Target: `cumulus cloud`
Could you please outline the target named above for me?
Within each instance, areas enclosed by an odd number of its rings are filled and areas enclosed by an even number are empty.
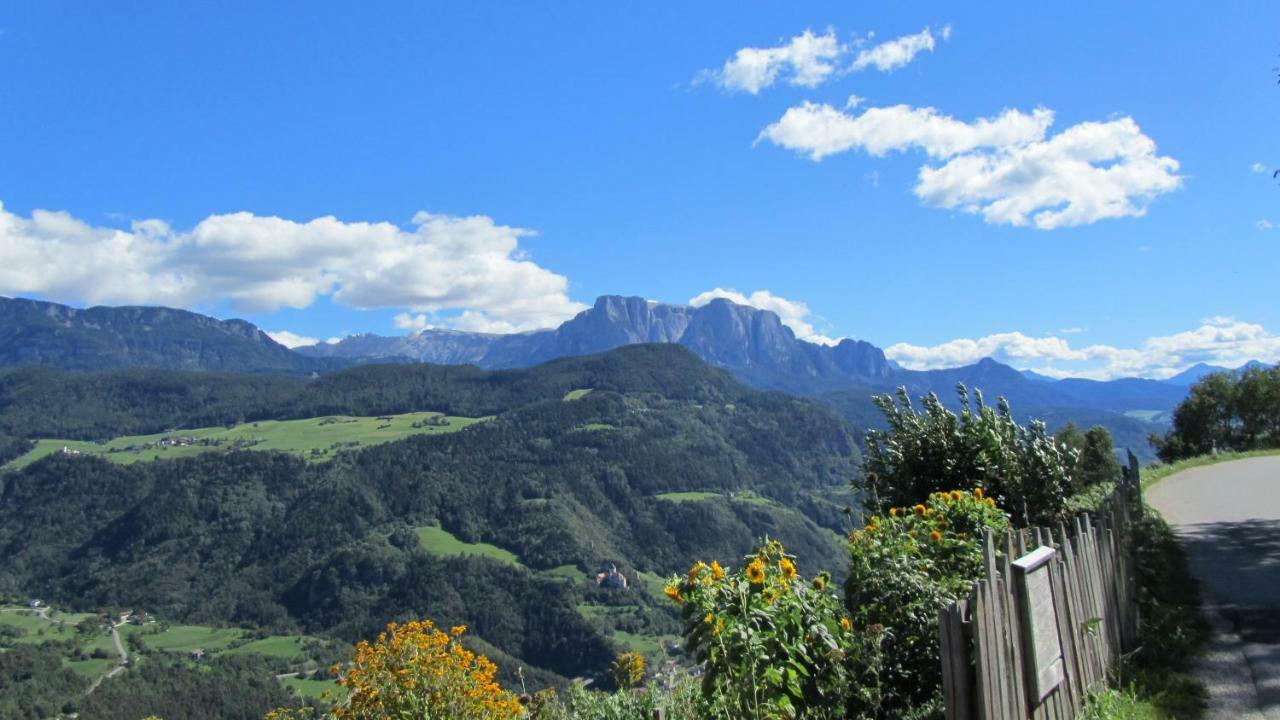
[[[877,157],[893,151],[920,150],[941,165],[922,165],[914,192],[925,205],[980,214],[986,222],[1049,229],[1094,223],[1102,219],[1143,215],[1153,198],[1179,188],[1182,181],[1176,159],[1156,154],[1156,145],[1128,116],[1104,122],[1082,122],[1051,136],[1047,133],[1054,120],[1054,112],[1040,107],[1029,113],[1009,109],[994,117],[964,122],[933,109],[902,105],[869,108],[855,115],[825,104],[807,102],[787,110],[778,121],[766,127],[758,137],[818,161],[832,154],[860,150]]]
[[[461,312],[459,321],[471,327],[485,323],[522,330],[553,326],[587,307],[567,297],[567,279],[526,259],[518,243],[532,231],[501,225],[486,216],[461,217],[418,212],[408,230],[388,222],[344,222],[330,216],[303,222],[242,212],[208,217],[189,230],[176,230],[160,220],[135,221],[129,230],[93,226],[66,213],[35,210],[28,219],[7,211],[0,202],[0,293],[35,294],[68,301],[177,305],[185,308],[227,300],[240,311],[265,312],[285,307],[304,308],[324,295],[341,304],[361,309],[402,308],[421,313]]]
[[[830,28],[820,36],[809,29],[778,46],[764,48],[748,47],[739,49],[721,68],[700,71],[694,82],[711,82],[727,90],[756,94],[782,80],[794,86],[813,88],[844,72],[856,72],[872,68],[882,71],[890,71],[908,64],[921,52],[934,50],[938,38],[945,39],[950,36],[950,26],[944,26],[936,35],[928,27],[916,34],[901,37],[862,49],[856,55],[852,64],[842,70],[839,64],[854,48],[838,41],[835,31]]]
[[[1266,219],[1261,219],[1256,222],[1257,229],[1265,231],[1273,229],[1275,226],[1270,220]]]
[[[1257,173],[1264,173],[1268,171],[1268,167],[1256,161],[1251,167],[1252,172]]]
[[[318,344],[320,341],[316,338],[299,335],[286,330],[280,330],[278,331],[266,331],[267,335],[276,342],[288,348],[294,348]]]
[[[816,331],[811,320],[812,312],[805,303],[780,297],[767,290],[755,291],[749,295],[730,289],[716,288],[689,299],[688,304],[696,307],[704,305],[718,298],[723,298],[735,303],[773,312],[777,314],[784,325],[790,328],[799,339],[826,345],[835,345],[840,339],[830,338]]]
[[[699,74],[699,80],[709,80],[728,90],[747,92],[754,95],[773,84],[782,76],[790,85],[815,88],[836,70],[836,61],[843,52],[833,30],[829,29],[824,35],[817,35],[807,29],[781,46],[765,48],[742,48],[718,70],[706,70]]]
[[[1127,348],[1099,344],[1077,347],[1060,337],[1032,337],[1019,332],[998,333],[975,339],[959,338],[932,347],[898,343],[885,349],[886,355],[907,368],[920,370],[970,364],[987,357],[1024,369],[1053,377],[1089,377],[1099,379],[1130,377],[1167,378],[1197,363],[1234,367],[1255,359],[1270,363],[1280,361],[1280,338],[1261,325],[1226,317],[1205,318],[1199,328],[1171,335],[1150,337],[1137,347]]]
[[[909,64],[919,52],[935,50],[936,40],[933,32],[927,27],[918,34],[904,36],[861,50],[853,61],[852,69],[856,71],[872,67],[887,72]],[[939,37],[946,39],[950,37],[951,29],[949,25],[943,27],[939,32]]]

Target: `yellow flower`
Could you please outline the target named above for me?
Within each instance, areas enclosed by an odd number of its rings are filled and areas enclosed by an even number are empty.
[[[974,497],[980,500],[984,497],[984,492],[982,488],[978,486],[973,492]]]
[[[937,542],[941,540],[942,536],[940,532],[936,530],[931,531],[929,537],[931,542]]]
[[[959,501],[963,499],[963,494],[958,490],[953,490],[950,494],[950,498],[954,501]]]
[[[713,620],[713,616],[709,613],[704,616],[703,622],[707,624],[711,624]]]
[[[723,569],[718,562],[713,560],[710,566],[714,577],[718,580],[723,578],[725,573]]]
[[[840,622],[841,627],[847,632],[852,630],[852,623],[848,617],[841,617]]]
[[[889,509],[889,515],[892,517],[897,517],[899,513],[899,509],[895,507]]]
[[[752,584],[758,584],[763,583],[765,578],[764,563],[760,558],[756,558],[748,565],[745,571],[747,577]]]
[[[664,589],[664,594],[678,604],[683,604],[684,599],[679,589],[676,585],[667,585]]]
[[[780,559],[778,563],[779,567],[786,579],[791,580],[795,577],[797,572],[794,563],[788,558],[785,557]]]
[[[826,581],[824,577],[820,575],[813,580],[813,585],[815,589],[819,590],[823,590],[825,587]]]
[[[698,576],[702,570],[707,568],[706,564],[701,561],[697,561],[689,570],[687,576],[689,583],[693,583],[697,581]]]
[[[925,514],[926,508],[923,504],[916,504],[913,508],[913,513],[917,516],[922,516]]]
[[[985,503],[989,506],[991,507],[995,507],[996,505],[995,500],[989,497],[985,499]]]

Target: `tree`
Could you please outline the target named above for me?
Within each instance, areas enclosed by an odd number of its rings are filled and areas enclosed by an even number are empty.
[[[1091,428],[1083,435],[1084,443],[1080,455],[1077,474],[1077,486],[1085,488],[1104,483],[1117,481],[1120,476],[1120,465],[1115,455],[1112,437],[1108,429],[1100,425]]]
[[[1280,446],[1280,368],[1249,367],[1240,371],[1214,373],[1204,377],[1192,387],[1189,396],[1174,409],[1172,428],[1164,437],[1152,436],[1151,441],[1161,459],[1166,462],[1222,450],[1241,451]]]
[[[1077,452],[1056,442],[1048,433],[1043,422],[1033,421],[1024,427],[1015,422],[1008,402],[1001,398],[996,409],[985,404],[980,391],[974,391],[972,405],[967,387],[959,383],[956,388],[961,408],[959,415],[946,408],[933,392],[921,399],[923,412],[916,411],[905,388],[899,388],[895,396],[883,395],[872,398],[885,416],[889,429],[867,431],[866,461],[869,509],[877,512],[891,506],[912,506],[934,493],[960,488],[982,488],[1001,505],[1011,509],[1018,525],[1051,522],[1061,515],[1071,488],[1071,475],[1078,458]]]

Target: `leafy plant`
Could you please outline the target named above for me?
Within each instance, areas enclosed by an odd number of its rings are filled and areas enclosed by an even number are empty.
[[[900,715],[910,709],[936,703],[941,691],[937,621],[939,608],[965,595],[982,575],[981,537],[986,529],[999,533],[1008,528],[1008,520],[997,504],[979,488],[971,492],[957,490],[933,493],[923,502],[908,508],[893,507],[883,516],[871,516],[865,528],[850,534],[850,571],[845,586],[845,601],[853,623],[860,627],[884,627],[883,662],[878,673],[885,707]]]
[[[702,687],[711,718],[847,718],[874,717],[879,705],[878,676],[881,634],[878,628],[858,628],[842,611],[839,597],[829,591],[829,574],[804,579],[780,542],[766,540],[756,552],[746,557],[741,571],[726,570],[717,563],[696,563],[683,578],[671,580],[665,593],[682,607],[686,650],[702,664],[704,672]]]
[[[952,413],[933,392],[921,399],[923,413],[916,410],[905,388],[899,388],[895,396],[883,395],[873,398],[888,423],[888,430],[868,430],[866,442],[867,502],[874,512],[892,505],[912,505],[933,493],[956,487],[980,487],[1004,507],[1009,508],[1020,526],[1052,523],[1063,514],[1077,457],[1075,452],[1055,442],[1042,422],[1034,421],[1023,427],[1014,420],[1009,404],[1002,397],[995,408],[985,404],[981,392],[974,391],[972,404],[966,387],[959,383],[956,388],[962,412]]]

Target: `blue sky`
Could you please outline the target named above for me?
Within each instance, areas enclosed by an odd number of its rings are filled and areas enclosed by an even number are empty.
[[[427,324],[504,331],[553,324],[605,293],[684,303],[718,289],[780,313],[802,336],[869,339],[909,366],[953,365],[985,355],[1059,374],[1162,376],[1196,361],[1280,360],[1276,275],[1280,265],[1280,150],[1274,128],[1280,113],[1280,7],[1272,3],[1073,3],[1058,9],[1030,3],[814,3],[799,11],[779,4],[699,3],[626,10],[604,4],[306,4],[47,3],[10,4],[0,20],[0,292],[75,304],[157,303],[250,319],[268,330],[321,339],[353,332],[402,333]]]

